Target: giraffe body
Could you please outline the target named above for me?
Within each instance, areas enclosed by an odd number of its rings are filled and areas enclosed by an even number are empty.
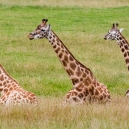
[[[126,65],[128,69],[129,72],[129,43],[128,42],[121,33],[123,29],[118,30],[120,29],[118,29],[118,24],[115,25],[114,23],[110,31],[106,34],[104,38],[105,40],[109,39],[112,40],[116,40],[120,48],[122,53],[123,53]],[[126,95],[129,99],[129,90],[126,91]]]
[[[28,104],[32,104],[36,105],[37,103],[37,99],[35,95],[35,94],[32,93],[25,90],[18,84],[16,80],[15,80],[11,77],[9,75],[4,69],[2,65],[0,63],[0,89],[1,95],[0,100],[0,104],[8,106],[17,105]]]
[[[66,95],[66,102],[70,102],[71,101],[83,103],[88,101],[89,102],[93,101],[91,100],[96,100],[101,102],[105,102],[110,101],[110,94],[106,86],[98,82],[94,76],[90,69],[85,66],[77,60],[75,58],[72,54],[58,37],[50,28],[50,25],[46,25],[45,19],[44,19],[42,24],[40,25],[38,25],[37,29],[33,32],[28,35],[29,39],[37,39],[44,38],[44,37],[48,39],[57,55],[58,56],[61,63],[68,74],[73,85],[73,89],[69,91]]]

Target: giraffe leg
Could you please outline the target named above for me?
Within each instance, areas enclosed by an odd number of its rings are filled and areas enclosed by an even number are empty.
[[[75,89],[74,89],[70,91],[66,94],[66,98],[65,103],[72,103],[70,102],[75,103],[81,103],[81,104],[85,103],[84,95],[81,93],[77,93]]]

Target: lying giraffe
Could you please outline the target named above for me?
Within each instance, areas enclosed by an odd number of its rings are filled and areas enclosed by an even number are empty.
[[[112,40],[116,40],[117,41],[119,46],[120,46],[121,52],[123,53],[124,57],[128,70],[129,72],[129,44],[126,39],[125,39],[121,33],[123,29],[118,30],[120,29],[118,29],[118,24],[116,23],[117,24],[113,24],[111,30],[106,34],[104,38],[105,40],[109,39]],[[126,96],[129,97],[129,88],[126,92]]]
[[[57,55],[64,68],[68,74],[71,80],[73,85],[73,89],[69,91],[66,95],[66,102],[77,102],[79,103],[92,102],[96,101],[97,102],[105,103],[111,100],[110,98],[110,94],[106,86],[103,84],[97,81],[90,69],[85,66],[76,59],[54,32],[51,30],[50,25],[47,25],[47,19],[43,19],[41,24],[39,25],[38,26],[35,31],[30,33],[28,36],[30,40],[35,39],[39,39],[44,38],[48,39]]]
[[[15,80],[11,77],[9,75],[5,70],[1,64],[0,65],[0,91],[1,95],[0,100],[0,104],[7,106],[18,105],[28,104],[32,104],[37,105],[37,98],[36,98],[35,94],[32,93],[25,90],[18,84],[16,80]]]

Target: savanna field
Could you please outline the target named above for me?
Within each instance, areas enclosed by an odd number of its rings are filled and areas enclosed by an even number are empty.
[[[0,0],[0,62],[9,74],[11,76],[25,89],[36,94],[38,98],[39,104],[38,106],[9,107],[0,107],[0,129],[129,129],[129,99],[126,98],[125,93],[128,88],[129,90],[129,74],[121,51],[116,41],[104,40],[104,36],[111,28],[113,23],[119,23],[119,28],[124,28],[123,35],[129,42],[129,4],[128,0],[114,0],[110,1],[106,0],[92,0],[94,1],[84,0],[79,1],[77,0],[49,0],[45,1],[40,0],[34,1],[36,0]],[[75,105],[69,104],[64,105],[65,97],[64,97],[67,92],[72,89],[72,84],[66,72],[61,64],[50,43],[46,39],[34,40],[29,40],[27,36],[31,31],[35,30],[38,24],[40,24],[43,18],[47,18],[52,29],[63,42],[74,56],[78,60],[90,69],[99,82],[104,83],[108,88],[111,94],[112,102],[105,105],[101,104],[79,104]]]

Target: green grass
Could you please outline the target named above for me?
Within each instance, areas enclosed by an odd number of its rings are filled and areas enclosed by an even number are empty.
[[[119,47],[115,41],[105,41],[103,38],[114,22],[119,22],[120,28],[124,28],[123,34],[129,42],[129,30],[128,32],[129,25],[128,23],[129,19],[128,15],[129,7],[124,5],[124,0],[122,5],[120,1],[118,1],[119,7],[107,4],[107,7],[103,7],[104,1],[97,3],[101,6],[92,6],[93,2],[87,6],[77,6],[75,1],[74,6],[70,3],[66,6],[54,5],[48,5],[42,6],[37,4],[34,7],[34,0],[29,4],[24,1],[22,6],[22,3],[6,3],[8,0],[0,2],[0,42],[1,47],[0,52],[0,62],[11,76],[16,79],[23,88],[36,94],[39,98],[40,105],[36,108],[29,107],[3,110],[5,108],[0,109],[1,114],[0,123],[0,128],[27,128],[25,129],[34,128],[51,128],[55,129],[60,128],[66,128],[70,129],[73,128],[104,129],[115,128],[117,129],[122,128],[127,129],[129,126],[128,122],[129,118],[127,117],[128,113],[128,101],[124,96],[126,91],[129,87],[129,78],[127,69],[125,64],[124,59]],[[66,93],[72,88],[72,84],[67,74],[63,68],[47,39],[30,41],[27,37],[29,32],[33,31],[40,22],[42,18],[48,18],[48,21],[51,25],[52,29],[59,37],[76,58],[90,69],[98,80],[108,86],[113,100],[106,108],[105,105],[82,105],[72,106],[68,105],[64,107],[58,105],[63,102]]]

